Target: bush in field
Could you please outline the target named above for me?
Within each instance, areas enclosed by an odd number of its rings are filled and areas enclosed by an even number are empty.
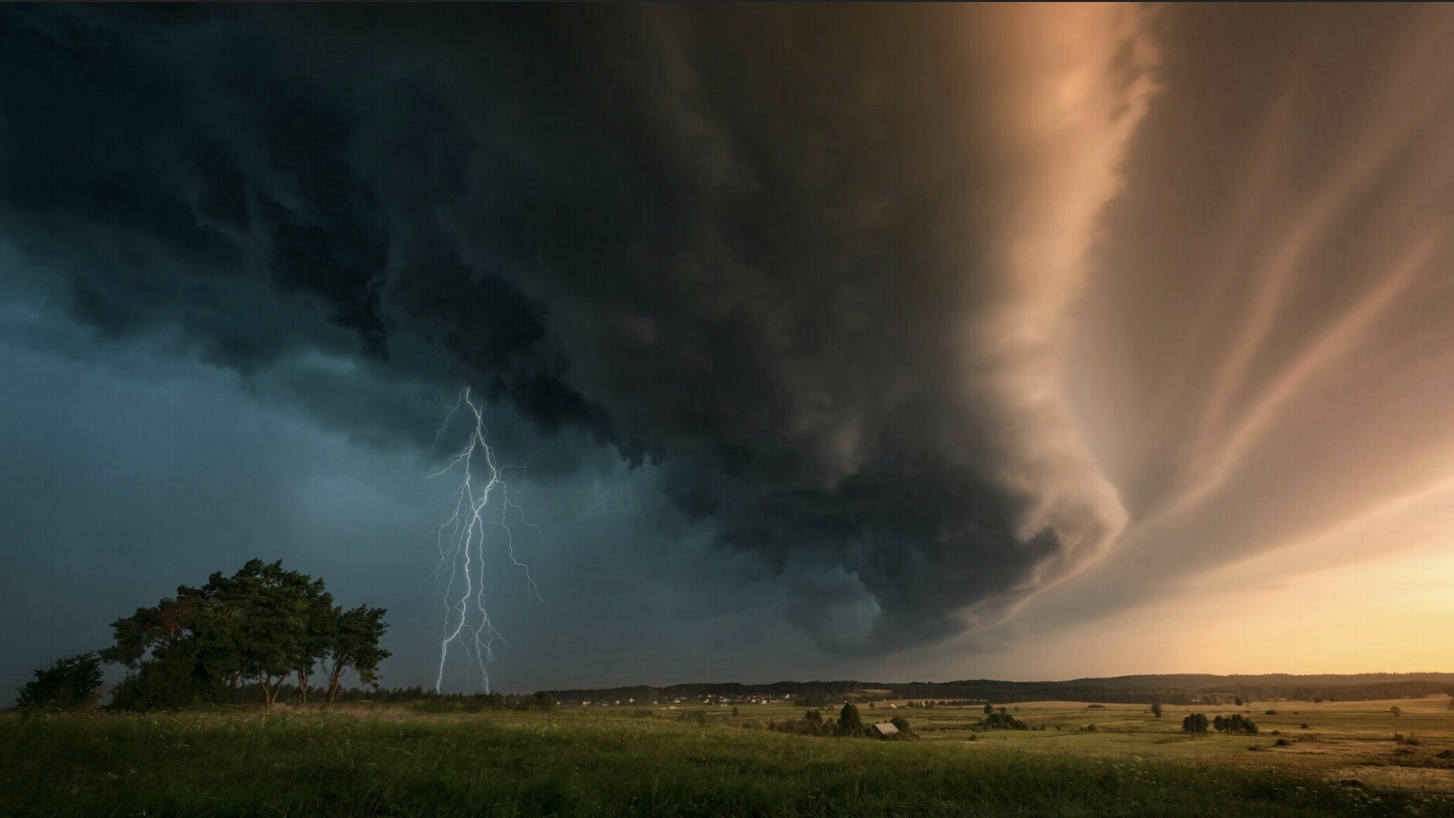
[[[692,722],[700,726],[706,726],[708,719],[705,710],[699,710],[684,712],[678,715],[677,720],[681,722]]]
[[[909,722],[905,717],[897,716],[889,721],[902,733],[908,733],[910,730]]]
[[[1151,703],[1150,710],[1155,718],[1161,718],[1163,715],[1163,707],[1161,702],[1156,701]]]
[[[94,706],[99,695],[102,679],[99,657],[93,651],[59,660],[50,668],[34,670],[35,679],[20,688],[17,707],[21,709],[50,709],[67,710]]]
[[[845,703],[840,712],[838,727],[839,735],[852,736],[861,734],[864,729],[859,712],[852,703]]]
[[[1194,713],[1185,717],[1182,723],[1182,731],[1195,735],[1205,734],[1208,730],[1209,723],[1204,714]]]
[[[553,710],[556,706],[556,701],[553,695],[546,691],[537,691],[529,696],[520,698],[514,705],[513,709],[521,711],[546,711]]]

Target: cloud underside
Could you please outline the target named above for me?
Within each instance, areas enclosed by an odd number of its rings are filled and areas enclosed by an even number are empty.
[[[783,8],[521,9],[8,9],[0,33],[0,230],[38,272],[27,285],[108,341],[165,337],[205,361],[272,385],[331,425],[383,443],[425,445],[434,429],[391,402],[401,390],[449,392],[467,382],[547,435],[571,429],[632,463],[657,462],[676,508],[727,547],[758,555],[795,600],[783,612],[831,650],[847,652],[938,640],[967,626],[1002,620],[1020,602],[1101,555],[1126,521],[1118,498],[1078,438],[1058,387],[1066,308],[1080,292],[1100,213],[1120,189],[1120,162],[1154,94],[1158,56],[1143,9],[1096,5],[1088,8]]]

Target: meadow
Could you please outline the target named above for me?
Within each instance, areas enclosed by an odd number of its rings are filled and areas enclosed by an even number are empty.
[[[1445,697],[1354,703],[1262,702],[1244,707],[1170,707],[1157,719],[1142,705],[1040,702],[1006,706],[1032,730],[971,730],[983,715],[980,706],[909,708],[902,702],[859,705],[865,722],[907,717],[915,738],[889,741],[792,735],[764,729],[771,721],[801,718],[804,709],[785,702],[732,707],[691,703],[652,706],[566,707],[547,713],[480,711],[445,705],[358,705],[330,710],[286,708],[152,714],[0,715],[0,815],[11,816],[610,816],[614,815],[911,816],[1207,816],[1454,815],[1454,716]],[[1208,714],[1249,713],[1261,729],[1257,736],[1213,734],[1194,738],[1179,732],[1181,718],[1193,710]]]

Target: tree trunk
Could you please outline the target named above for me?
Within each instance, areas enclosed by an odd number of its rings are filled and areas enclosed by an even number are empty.
[[[270,708],[274,704],[282,686],[288,678],[287,674],[283,674],[277,678],[276,684],[272,684],[269,676],[265,675],[260,677],[265,695],[266,706]]]
[[[297,672],[299,686],[300,706],[306,705],[308,689],[308,677],[303,669],[298,669]]]
[[[336,663],[331,672],[329,678],[328,686],[327,701],[331,704],[335,702],[339,691],[341,680],[341,675],[345,666]]]
[[[271,707],[272,702],[272,698],[270,694],[268,681],[266,675],[262,673],[259,673],[258,680],[264,695],[265,707]]]

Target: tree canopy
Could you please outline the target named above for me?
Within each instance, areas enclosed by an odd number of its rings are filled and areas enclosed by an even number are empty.
[[[839,734],[844,735],[857,735],[863,731],[863,726],[860,715],[855,705],[846,702],[840,712],[839,723]]]
[[[311,676],[320,663],[328,662],[329,699],[335,698],[343,672],[352,668],[366,685],[378,682],[378,664],[390,653],[377,645],[387,626],[383,621],[384,609],[361,606],[345,612],[335,605],[322,580],[282,568],[281,560],[269,563],[254,558],[229,577],[217,571],[200,589],[181,585],[174,596],[112,623],[115,644],[101,652],[101,658],[125,666],[130,673],[115,691],[112,706],[124,709],[146,709],[218,702],[246,681],[257,684],[265,704],[273,705],[285,681],[295,678],[301,701],[306,701]]]

